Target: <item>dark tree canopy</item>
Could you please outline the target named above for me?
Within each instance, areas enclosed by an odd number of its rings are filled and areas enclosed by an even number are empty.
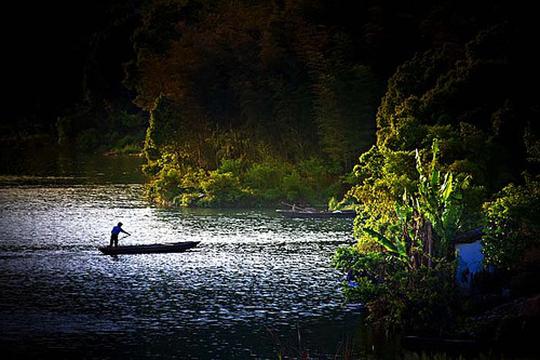
[[[441,138],[441,161],[452,170],[472,174],[480,182],[495,190],[508,181],[517,179],[523,170],[534,171],[538,163],[538,97],[530,88],[538,82],[538,56],[531,50],[535,40],[531,11],[510,1],[419,1],[243,0],[122,0],[23,4],[14,8],[2,25],[7,48],[7,105],[3,107],[4,133],[19,136],[46,132],[63,144],[76,144],[81,150],[142,145],[146,134],[147,153],[155,172],[160,157],[174,154],[177,167],[193,166],[206,171],[217,169],[224,160],[236,159],[253,163],[271,160],[295,164],[315,157],[336,175],[349,171],[360,154],[375,144],[393,151],[409,151],[415,148],[426,148],[434,137]]]

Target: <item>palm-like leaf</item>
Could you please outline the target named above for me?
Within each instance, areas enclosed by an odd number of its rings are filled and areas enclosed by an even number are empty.
[[[377,240],[379,244],[385,248],[388,251],[400,257],[406,257],[405,247],[401,241],[393,241],[376,231],[372,229],[368,228],[364,228],[364,231],[370,235]]]

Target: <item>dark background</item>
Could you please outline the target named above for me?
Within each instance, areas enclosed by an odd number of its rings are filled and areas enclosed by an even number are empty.
[[[129,22],[134,10],[130,7],[132,2],[121,2],[98,0],[82,0],[78,1],[28,1],[12,2],[2,10],[0,25],[3,69],[2,73],[3,103],[1,110],[1,120],[10,124],[14,127],[37,127],[36,131],[49,130],[57,116],[66,108],[84,97],[88,87],[104,96],[124,96],[126,91],[121,84],[123,77],[122,63],[131,56],[132,50],[130,41],[129,26],[134,26]],[[116,27],[114,31],[104,34],[105,30],[112,26]]]

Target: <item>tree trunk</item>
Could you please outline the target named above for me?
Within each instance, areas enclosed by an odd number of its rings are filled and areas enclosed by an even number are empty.
[[[430,269],[432,266],[433,244],[433,239],[432,226],[431,224],[428,220],[426,223],[426,233],[427,251],[427,255],[428,259],[427,264]]]

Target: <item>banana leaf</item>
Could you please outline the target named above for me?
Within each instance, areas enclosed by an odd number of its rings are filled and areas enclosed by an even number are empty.
[[[376,239],[380,245],[384,247],[388,251],[400,257],[406,257],[406,254],[404,244],[397,244],[383,235],[374,230],[368,228],[364,228],[364,231]]]

